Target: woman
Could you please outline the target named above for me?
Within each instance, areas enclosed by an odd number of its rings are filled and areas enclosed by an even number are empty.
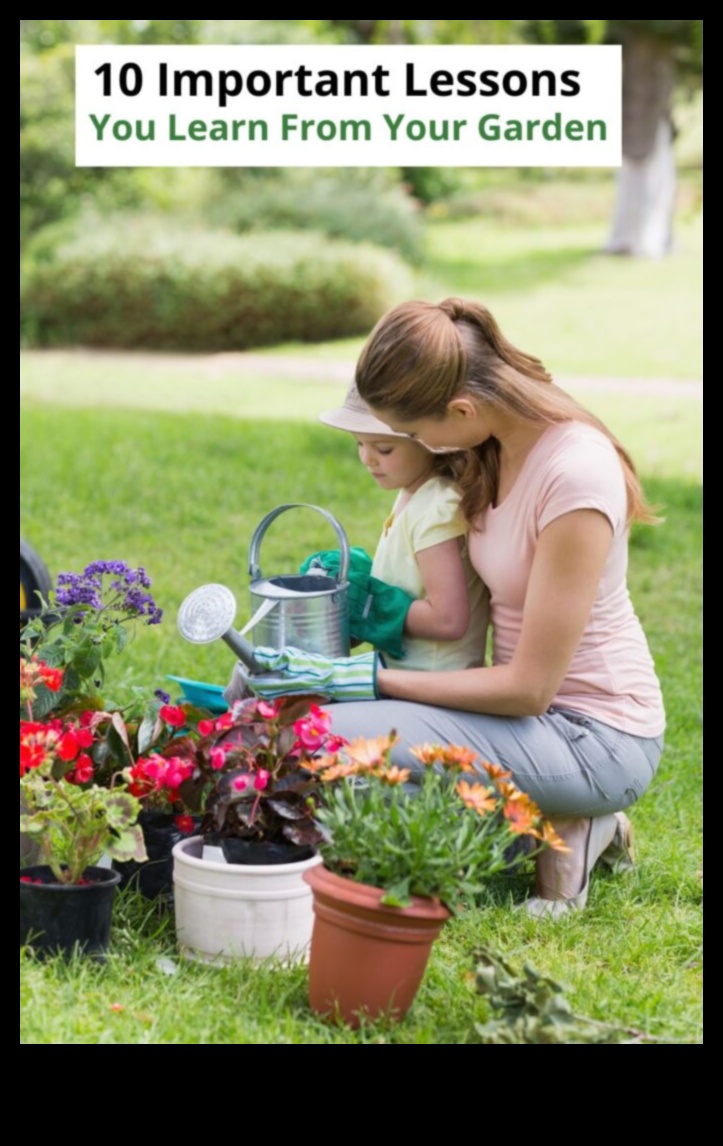
[[[653,521],[628,454],[602,424],[553,383],[540,362],[509,344],[483,305],[451,298],[438,305],[420,302],[403,303],[380,320],[363,349],[355,374],[359,393],[384,423],[433,449],[467,449],[461,474],[462,508],[471,524],[469,546],[472,563],[490,590],[494,649],[492,666],[449,672],[413,672],[377,667],[376,704],[345,702],[334,707],[334,733],[348,737],[399,731],[398,762],[409,765],[408,747],[426,741],[467,744],[510,770],[516,783],[534,798],[568,844],[569,854],[546,850],[537,860],[536,896],[526,904],[529,914],[557,916],[586,904],[591,869],[599,858],[610,863],[632,863],[632,831],[622,811],[639,797],[652,779],[661,756],[665,718],[660,689],[649,650],[626,587],[628,529],[632,520]],[[340,699],[350,693],[333,685],[348,671],[344,665],[331,669],[327,691]],[[283,670],[285,660],[275,659],[268,666]]]

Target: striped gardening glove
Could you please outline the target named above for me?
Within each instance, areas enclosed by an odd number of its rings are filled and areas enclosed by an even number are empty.
[[[268,700],[295,695],[314,695],[325,696],[334,701],[378,699],[376,684],[377,671],[381,661],[378,653],[372,652],[351,657],[331,658],[290,647],[277,650],[257,646],[254,651],[256,661],[267,668],[267,672],[246,677],[248,687],[254,694]]]

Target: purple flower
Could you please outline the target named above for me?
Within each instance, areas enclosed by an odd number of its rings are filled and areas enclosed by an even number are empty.
[[[103,614],[102,623],[106,629],[131,618],[144,618],[147,625],[157,624],[161,621],[162,611],[155,603],[151,594],[142,591],[150,587],[151,581],[144,567],[132,568],[122,561],[98,561],[90,563],[81,574],[69,572],[59,574],[57,579],[56,604],[66,607],[82,605]],[[109,585],[103,581],[104,577],[112,578]],[[81,622],[86,613],[80,613],[77,619]]]
[[[154,696],[158,699],[165,704],[170,704],[170,695],[161,689],[159,688],[154,691]]]

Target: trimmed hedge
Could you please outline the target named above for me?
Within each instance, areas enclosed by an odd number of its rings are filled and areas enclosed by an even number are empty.
[[[84,233],[55,245],[56,235],[39,233],[23,261],[21,273],[21,337],[30,345],[77,345],[210,351],[246,349],[288,341],[321,341],[366,333],[386,309],[410,293],[410,272],[404,263],[393,253],[370,245],[338,242],[310,232],[270,232],[247,236],[169,228],[167,221],[115,217],[98,226],[85,225]]]

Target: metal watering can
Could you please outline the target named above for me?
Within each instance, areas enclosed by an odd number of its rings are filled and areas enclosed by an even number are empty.
[[[178,627],[185,640],[202,645],[221,638],[252,673],[266,671],[254,658],[254,647],[244,636],[253,628],[254,644],[276,648],[292,646],[332,658],[349,655],[348,578],[350,551],[346,534],[339,522],[327,510],[305,503],[289,503],[277,507],[264,517],[253,534],[249,552],[250,597],[254,614],[240,633],[232,627],[236,612],[236,600],[230,589],[221,584],[207,584],[193,591],[182,603],[178,617]],[[293,574],[264,577],[259,562],[261,542],[272,522],[283,513],[294,508],[309,508],[321,514],[334,527],[340,547],[340,564],[338,580],[321,570],[303,574]]]

